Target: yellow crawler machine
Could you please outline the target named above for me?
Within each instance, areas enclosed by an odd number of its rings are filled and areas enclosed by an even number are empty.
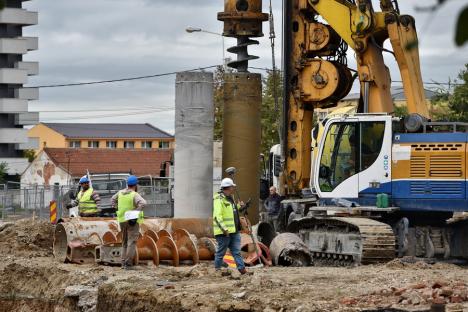
[[[292,0],[283,2],[284,10],[283,52],[284,88],[281,158],[282,169],[279,178],[280,193],[285,196],[278,222],[278,230],[296,233],[308,247],[315,262],[320,264],[345,265],[386,261],[396,256],[445,257],[454,256],[468,258],[468,242],[464,236],[466,225],[448,226],[446,221],[454,212],[468,210],[466,183],[466,145],[468,138],[464,132],[466,124],[442,123],[430,122],[421,75],[415,21],[412,16],[400,14],[397,1],[380,0],[380,11],[375,10],[371,0]],[[354,79],[359,79],[361,95],[357,114],[329,118],[323,125],[323,135],[314,137],[313,113],[316,108],[332,107],[349,92]],[[398,64],[407,101],[409,116],[403,120],[391,116],[394,108],[390,92],[391,82],[389,71],[384,62],[383,52],[392,52]],[[347,48],[354,49],[357,66],[356,71],[347,67]],[[385,40],[390,40],[393,52],[383,48]]]

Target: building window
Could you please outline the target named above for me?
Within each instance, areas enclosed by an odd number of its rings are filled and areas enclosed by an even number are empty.
[[[106,143],[106,147],[112,149],[118,148],[117,147],[117,141],[107,141]]]
[[[170,148],[169,147],[169,142],[160,141],[159,144],[159,148],[164,149]]]
[[[99,148],[99,141],[88,141],[88,148]]]
[[[152,147],[152,141],[142,141],[141,147],[144,149],[151,149]]]
[[[72,148],[80,148],[81,146],[81,141],[70,141],[69,143],[69,147]]]
[[[135,143],[134,141],[124,141],[124,148],[129,149],[134,149]]]

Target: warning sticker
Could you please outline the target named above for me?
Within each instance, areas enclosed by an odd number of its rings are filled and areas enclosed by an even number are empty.
[[[392,160],[395,162],[402,160],[410,160],[411,156],[411,146],[403,146],[398,144],[394,144],[392,148]]]

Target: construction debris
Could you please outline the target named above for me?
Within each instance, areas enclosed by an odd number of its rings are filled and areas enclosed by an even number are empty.
[[[52,232],[51,226],[44,222],[28,220],[16,223],[0,232],[0,311],[117,311],[154,310],[156,306],[163,311],[250,311],[276,311],[427,311],[436,304],[444,307],[445,311],[461,311],[468,309],[468,303],[465,299],[468,282],[467,268],[445,263],[432,263],[417,261],[393,261],[386,265],[372,265],[353,268],[309,267],[257,267],[248,269],[254,274],[242,276],[235,270],[227,270],[225,275],[215,271],[212,262],[204,262],[194,265],[188,260],[189,266],[174,267],[161,265],[155,270],[150,256],[151,248],[144,251],[147,264],[134,271],[126,271],[114,266],[104,266],[91,263],[78,265],[59,263],[53,258],[51,237],[42,241],[42,233]],[[212,238],[198,238],[194,243],[204,248],[198,248],[200,259],[213,255],[215,246]],[[105,247],[119,244],[119,235],[105,233],[101,250]],[[145,232],[147,236],[171,234],[177,247],[175,231]],[[120,264],[120,256],[116,254],[116,264]],[[14,231],[5,236],[6,229]],[[427,300],[430,291],[433,301]],[[272,254],[276,244],[272,242]],[[36,247],[28,247],[29,242]]]

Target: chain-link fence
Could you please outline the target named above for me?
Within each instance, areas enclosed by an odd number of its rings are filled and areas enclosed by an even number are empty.
[[[71,201],[71,194],[76,194],[78,190],[76,185],[71,186],[65,185],[43,186],[27,186],[12,182],[0,185],[0,216],[1,220],[13,220],[32,217],[50,219],[50,205],[51,201],[55,201],[57,206],[57,219],[70,216],[70,211],[67,207]],[[172,190],[173,186],[172,179],[166,178],[157,178],[139,187],[138,191],[148,203],[144,210],[146,217],[173,217],[174,214]],[[125,188],[125,180],[118,180],[116,181],[99,181],[93,182],[93,189],[99,193],[101,198],[101,207],[103,211],[107,211],[107,216],[112,216],[114,212],[111,207],[111,197],[120,190]]]

